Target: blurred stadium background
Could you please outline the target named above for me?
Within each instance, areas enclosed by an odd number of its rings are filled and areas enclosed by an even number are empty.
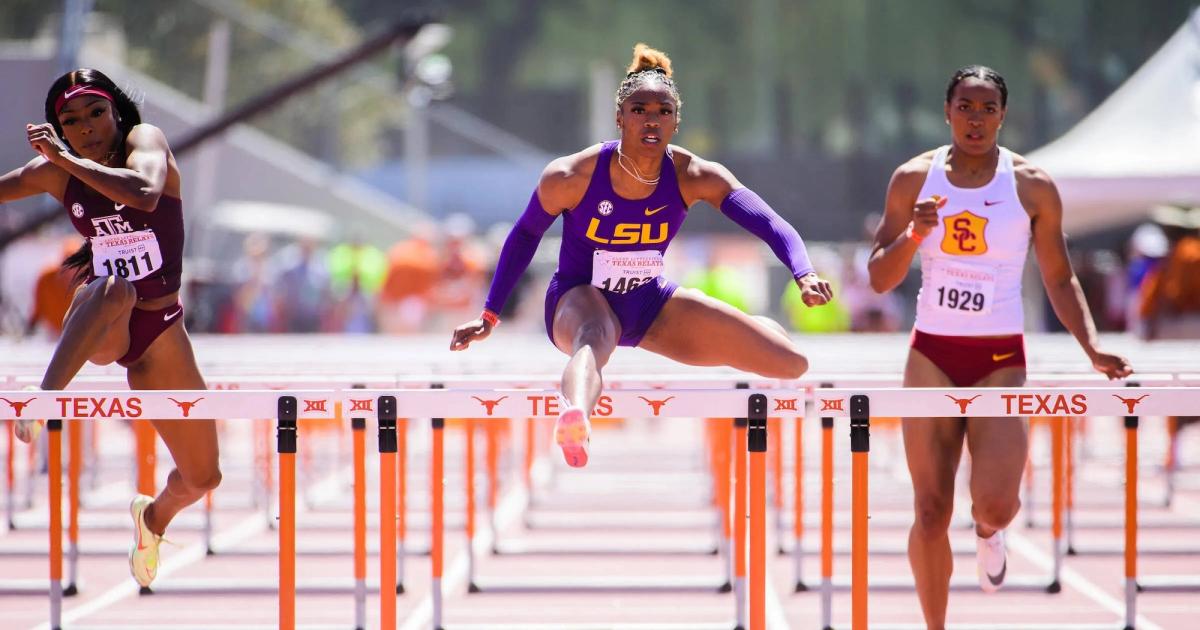
[[[671,54],[684,100],[678,144],[725,164],[799,228],[823,274],[835,280],[839,300],[821,309],[796,309],[787,273],[762,245],[710,208],[695,208],[668,260],[668,274],[753,312],[771,314],[801,332],[902,331],[911,326],[916,274],[894,295],[875,296],[865,282],[865,255],[892,169],[912,155],[949,141],[941,110],[946,82],[956,68],[973,62],[992,66],[1007,78],[1011,99],[1001,142],[1047,168],[1063,190],[1074,263],[1102,331],[1140,330],[1143,282],[1199,224],[1200,172],[1200,17],[1195,0],[1034,0],[990,1],[750,0],[742,2],[563,0],[453,0],[425,5],[378,0],[186,0],[158,3],[130,0],[6,0],[0,4],[0,73],[6,94],[0,107],[0,169],[16,168],[31,157],[22,125],[41,121],[46,88],[62,70],[78,66],[99,67],[140,98],[144,119],[163,128],[176,149],[221,116],[262,98],[264,108],[181,155],[188,234],[184,297],[192,333],[291,332],[444,332],[477,314],[503,238],[548,160],[612,136],[614,92],[633,45],[642,40]],[[54,268],[73,238],[64,212],[46,198],[0,205],[0,327],[6,335],[54,336]],[[540,331],[542,291],[558,255],[554,227],[506,316],[506,327]],[[1056,330],[1031,259],[1025,291],[1030,330]],[[285,99],[270,100],[278,88],[340,58],[356,62]],[[1191,302],[1200,311],[1199,281],[1184,286]]]

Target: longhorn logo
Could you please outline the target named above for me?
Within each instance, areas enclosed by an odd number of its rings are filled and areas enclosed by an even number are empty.
[[[977,395],[971,398],[967,399],[962,399],[958,398],[948,395],[945,397],[949,398],[956,403],[959,407],[961,413],[966,415],[968,406],[975,400],[981,396]]]
[[[662,400],[652,400],[641,396],[637,396],[651,406],[653,413],[655,417],[659,416],[662,408],[665,403],[674,398],[674,395]]]
[[[197,403],[204,399],[204,396],[192,402],[184,401],[179,401],[168,396],[168,399],[175,403],[181,410],[184,418],[188,418],[191,410]]]
[[[30,403],[37,399],[35,397],[23,402],[13,401],[0,397],[1,400],[9,404],[13,410],[16,418],[20,418],[24,408]]]
[[[470,396],[484,406],[489,417],[493,415],[495,407],[502,401],[509,397],[507,395],[495,400],[487,400],[474,396]]]
[[[1135,398],[1125,398],[1113,393],[1113,397],[1116,398],[1126,405],[1129,414],[1133,415],[1135,408],[1141,401],[1149,396],[1149,394],[1142,395],[1141,397]]]

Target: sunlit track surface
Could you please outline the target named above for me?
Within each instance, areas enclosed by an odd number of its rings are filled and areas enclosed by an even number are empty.
[[[718,583],[722,577],[719,557],[704,553],[714,542],[709,481],[702,474],[702,441],[696,422],[650,418],[597,429],[592,463],[584,471],[568,470],[540,436],[533,500],[527,510],[520,478],[520,447],[505,452],[495,532],[477,533],[474,573],[482,593],[470,593],[463,532],[465,446],[461,425],[446,430],[446,559],[444,628],[732,628],[732,597],[711,591],[655,590],[659,581]],[[382,388],[406,383],[506,381],[497,375],[531,374],[526,386],[551,387],[564,358],[539,336],[524,337],[525,346],[493,346],[500,336],[464,353],[445,353],[443,339],[320,338],[295,337],[201,338],[198,350],[206,370],[235,380],[241,374],[288,387],[294,381],[364,384]],[[66,601],[65,627],[273,627],[273,594],[181,595],[163,593],[138,598],[118,554],[129,532],[84,529],[81,595]],[[1119,627],[1122,591],[1120,558],[1087,554],[1067,559],[1061,594],[954,592],[949,620],[955,628]],[[1081,448],[1076,539],[1081,549],[1112,541],[1111,523],[1120,521],[1120,422],[1096,418]],[[269,516],[249,506],[255,483],[250,423],[226,422],[223,449],[226,482],[217,494],[217,536],[222,547],[270,549],[275,539]],[[344,547],[349,527],[337,528],[338,511],[349,521],[347,476],[343,470],[345,432],[320,435],[321,448],[302,487],[314,486],[299,504],[300,546]],[[894,383],[906,349],[904,336],[797,339],[814,363],[813,382],[879,379],[880,385]],[[895,433],[872,426],[871,547],[902,546],[910,494]],[[205,557],[194,528],[199,514],[194,507],[180,516],[177,546],[165,548],[164,581],[233,575],[270,581],[276,567],[272,556],[230,554]],[[787,535],[769,540],[769,627],[821,627],[817,593],[795,593],[791,559],[773,556],[775,548],[788,544]],[[696,377],[696,384],[761,380],[724,370],[685,368],[637,350],[617,352],[609,371],[617,385],[635,387]],[[107,422],[97,494],[80,518],[83,527],[90,512],[121,521],[123,485],[130,481],[128,432]],[[1192,383],[1196,345],[1144,344],[1114,337],[1105,348],[1125,354],[1160,385]],[[412,422],[409,429],[409,548],[428,550],[428,422]],[[1098,386],[1072,339],[1030,339],[1031,370]],[[1200,515],[1195,471],[1183,470],[1172,508],[1146,508],[1143,518],[1179,526],[1142,536],[1193,537]],[[405,593],[396,600],[400,628],[429,628],[429,558],[418,553],[407,558]],[[1189,628],[1195,594],[1147,593],[1139,597],[1139,628]],[[296,605],[300,627],[353,627],[353,604],[347,595],[300,594]],[[1047,530],[1014,525],[1013,576],[1035,578],[1046,574],[1052,553]],[[871,591],[870,627],[922,627],[913,592]],[[1144,498],[1162,494],[1163,424],[1148,417],[1143,425]],[[45,477],[38,480],[33,505],[19,510],[21,529],[0,535],[0,546],[45,548],[45,530],[32,529],[44,513]],[[298,559],[299,576],[349,580],[349,557],[316,554]],[[0,596],[0,610],[18,609],[15,627],[37,627],[45,620],[45,595]],[[834,479],[839,512],[849,508],[849,461],[845,425],[838,422]],[[1143,557],[1141,575],[1195,573],[1195,556]],[[902,581],[910,577],[903,556],[871,557],[872,582]],[[565,575],[601,587],[590,591],[495,588],[499,577],[519,586],[563,579]],[[368,510],[376,510],[378,475],[373,419],[368,426]],[[37,376],[50,348],[24,346],[34,360],[0,375],[26,379]],[[784,423],[784,497],[792,497],[793,431],[790,418]],[[817,464],[820,433],[815,418],[804,426],[806,466]],[[45,561],[35,558],[3,560],[23,577],[45,577]],[[368,563],[368,627],[379,627],[374,559]],[[836,592],[833,599],[833,627],[849,627],[849,593]],[[806,523],[819,518],[817,476],[806,476]],[[955,580],[974,581],[973,557],[958,558]],[[485,531],[491,516],[479,482],[477,528]],[[1200,442],[1186,431],[1180,448],[1185,464]],[[1044,462],[1048,435],[1035,433],[1034,454]],[[89,369],[86,379],[111,382],[118,372]],[[849,577],[849,557],[836,559],[835,581]],[[810,585],[819,579],[815,558],[805,566]],[[369,522],[372,557],[377,551],[377,522]],[[1049,472],[1036,469],[1044,503]],[[848,529],[838,524],[834,544],[848,543]],[[851,371],[850,357],[862,352],[863,370]],[[957,531],[956,545],[970,542],[969,529]],[[821,362],[840,368],[819,374]],[[1046,507],[1032,503],[1045,523]],[[810,529],[805,548],[818,543]],[[481,436],[476,437],[476,456],[481,458]],[[1054,349],[1040,358],[1039,345]],[[519,423],[509,439],[519,442]]]

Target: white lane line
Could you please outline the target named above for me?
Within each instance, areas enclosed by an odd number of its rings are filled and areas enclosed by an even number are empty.
[[[497,508],[495,521],[501,529],[516,521],[527,504],[527,494],[523,486],[519,485],[501,500]],[[449,564],[449,569],[443,573],[442,586],[443,594],[456,592],[464,587],[468,578],[469,564],[468,557],[464,550],[460,550]],[[424,630],[432,621],[433,611],[432,592],[425,595],[417,606],[409,613],[400,630]],[[472,548],[476,558],[481,558],[490,553],[494,533],[490,527],[485,527],[476,535]],[[539,459],[532,472],[534,485],[541,485],[548,477],[549,463],[544,457]]]
[[[1124,602],[1115,598],[1074,570],[1064,566],[1060,576],[1064,586],[1068,586],[1080,592],[1116,615],[1122,621],[1126,612]],[[1049,572],[1053,569],[1053,558],[1043,551],[1017,531],[1011,528],[1006,531],[1006,540],[1011,548],[1023,554],[1042,570]],[[1135,621],[1137,627],[1141,630],[1163,630],[1162,627],[1145,618],[1142,614],[1138,614]]]

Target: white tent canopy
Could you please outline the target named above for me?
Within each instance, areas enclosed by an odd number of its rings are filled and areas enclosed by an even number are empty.
[[[1196,9],[1178,31],[1112,95],[1061,138],[1027,155],[1032,162],[1043,168],[1055,179],[1064,200],[1064,228],[1070,234],[1082,234],[1133,222],[1146,217],[1153,205],[1169,203],[1200,205],[1200,9]]]

